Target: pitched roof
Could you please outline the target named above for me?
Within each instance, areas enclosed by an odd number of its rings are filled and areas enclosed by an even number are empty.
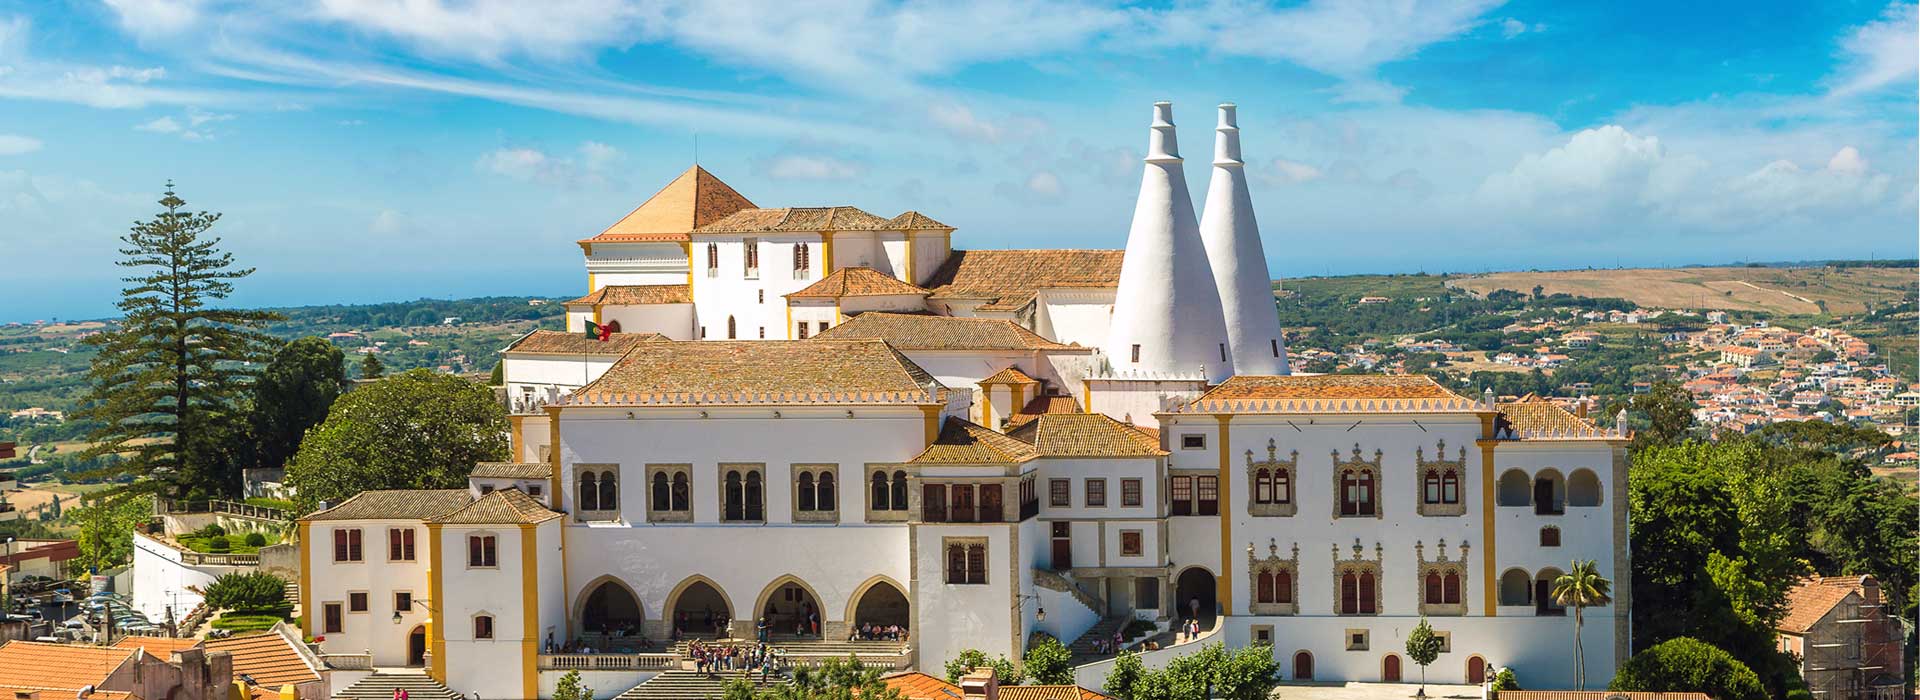
[[[834,206],[830,207],[797,207],[762,209],[742,209],[716,221],[696,228],[697,233],[745,233],[782,231],[793,232],[893,230],[887,220],[851,206]]]
[[[942,679],[920,671],[910,671],[886,676],[882,679],[886,686],[899,692],[902,700],[951,700],[963,696],[960,687]]]
[[[277,632],[270,631],[257,634],[206,640],[205,645],[209,651],[224,651],[231,654],[233,673],[236,678],[242,674],[252,677],[255,685],[277,688],[285,684],[298,684],[322,680],[320,676],[291,645],[291,640]]]
[[[1053,413],[1040,415],[1008,431],[1010,437],[1032,444],[1040,457],[1151,457],[1168,454],[1159,447],[1157,438],[1102,414],[1092,413]]]
[[[467,525],[521,524],[539,523],[561,516],[517,489],[505,489],[493,491],[452,512],[427,520],[433,523]]]
[[[517,479],[546,479],[551,477],[551,464],[544,462],[482,462],[476,464],[469,477],[476,478]]]
[[[655,304],[692,304],[690,284],[659,284],[655,285],[606,285],[582,297],[565,302],[566,306],[585,305],[632,305]]]
[[[912,230],[953,230],[955,228],[925,216],[916,211],[909,210],[888,220],[889,229],[905,231]]]
[[[986,310],[1017,310],[1031,301],[1038,289],[1048,287],[1117,287],[1123,254],[1123,250],[954,250],[928,280],[932,299],[976,299],[988,302],[978,308]]]
[[[1049,395],[1036,396],[1009,418],[1009,425],[1016,426],[1032,421],[1044,414],[1066,414],[1083,413],[1082,407],[1077,398],[1067,395]]]
[[[1033,445],[957,417],[948,417],[935,441],[908,463],[917,464],[1000,464],[1024,462],[1034,458],[1036,454]]]
[[[1106,700],[1106,696],[1094,691],[1074,685],[1016,685],[1012,686],[1000,686],[998,696],[1000,700]]]
[[[116,642],[111,646],[122,649],[144,649],[147,654],[162,659],[168,658],[173,652],[194,647],[200,645],[200,640],[191,638],[155,637],[147,636],[127,636]]]
[[[1676,692],[1628,691],[1596,690],[1589,691],[1555,690],[1520,691],[1504,690],[1498,693],[1505,700],[1713,700],[1710,696],[1702,692]]]
[[[1205,393],[1201,400],[1339,399],[1426,399],[1463,398],[1423,375],[1351,375],[1265,376],[1243,375],[1233,377]]]
[[[693,404],[738,404],[939,403],[942,387],[919,366],[879,340],[811,340],[799,341],[710,341],[648,344],[622,357],[600,378],[561,400],[564,405]]]
[[[446,514],[466,506],[472,500],[467,489],[430,490],[426,489],[384,490],[364,491],[331,508],[310,514],[302,519],[312,521],[373,520],[397,519],[424,520]]]
[[[505,353],[573,355],[623,355],[637,343],[668,340],[666,336],[655,333],[613,333],[606,342],[587,338],[584,334],[554,330],[535,330],[501,351]]]
[[[902,350],[1076,350],[1081,348],[1051,341],[1008,320],[997,319],[910,314],[874,311],[860,314],[815,336],[815,340],[842,340],[856,338],[883,340],[895,348]]]
[[[1038,381],[1020,370],[1015,366],[1008,367],[977,383],[982,385],[1001,384],[1037,384]]]
[[[696,164],[685,171],[630,213],[596,236],[580,242],[677,242],[689,240],[689,232],[741,210],[755,207],[752,203],[732,188]]]
[[[1776,626],[1779,631],[1800,635],[1806,634],[1838,604],[1860,589],[1862,579],[1857,576],[1813,577],[1805,579],[1787,593],[1787,612]]]
[[[0,689],[43,690],[77,690],[85,686],[99,684],[136,653],[137,649],[41,643],[14,640],[0,645]]]
[[[839,298],[857,296],[916,295],[925,296],[929,291],[868,267],[848,267],[836,270],[820,280],[798,291],[783,295],[787,298]]]
[[[1498,408],[1505,415],[1516,431],[1524,434],[1530,432],[1551,435],[1581,435],[1598,430],[1593,423],[1570,412],[1551,400],[1531,394],[1516,401],[1499,404]]]

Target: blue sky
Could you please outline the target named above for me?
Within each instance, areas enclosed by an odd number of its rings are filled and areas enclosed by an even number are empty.
[[[1716,3],[1445,0],[1267,3],[1244,0],[1108,5],[1076,0],[937,2],[630,2],[626,0],[0,0],[0,321],[106,316],[117,293],[116,237],[153,207],[168,177],[194,207],[220,211],[227,248],[260,272],[242,283],[235,304],[282,305],[496,294],[562,294],[585,290],[576,240],[598,232],[690,164],[698,138],[699,161],[762,206],[853,205],[887,216],[912,207],[958,227],[959,247],[1121,247],[1137,188],[1151,101],[1174,99],[1195,195],[1204,191],[1214,103],[1236,101],[1265,244],[1276,275],[1673,264],[1916,255],[1916,6],[1906,2]]]

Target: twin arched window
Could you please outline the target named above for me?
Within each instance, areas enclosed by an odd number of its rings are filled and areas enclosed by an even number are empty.
[[[871,509],[875,511],[906,511],[908,507],[908,498],[907,473],[902,470],[895,470],[890,477],[886,471],[874,471],[871,475]]]
[[[756,522],[764,520],[764,486],[762,472],[757,469],[729,469],[725,474],[723,480],[723,520],[731,522]]]
[[[798,472],[796,487],[796,510],[804,512],[829,512],[837,510],[837,496],[834,473],[830,468],[816,471],[808,470]]]
[[[1292,603],[1292,587],[1291,574],[1286,571],[1263,570],[1257,574],[1256,583],[1255,602],[1265,604],[1285,604]]]
[[[707,243],[706,254],[708,276],[713,277],[717,276],[719,268],[719,255],[717,243]]]
[[[1342,575],[1340,583],[1341,593],[1339,615],[1369,615],[1377,613],[1377,579],[1371,571],[1349,572]]]
[[[793,253],[793,270],[796,278],[805,278],[810,269],[810,248],[808,243],[803,242],[794,244]]]
[[[671,477],[667,471],[657,471],[652,475],[651,494],[651,509],[656,512],[684,512],[690,509],[690,484],[687,472],[672,472]]]
[[[1283,467],[1270,469],[1262,467],[1255,471],[1255,496],[1254,500],[1256,504],[1291,504],[1293,493],[1290,470]]]
[[[1459,472],[1451,467],[1443,470],[1431,469],[1426,471],[1423,481],[1423,501],[1428,504],[1458,504],[1460,500]]]
[[[583,470],[578,477],[578,495],[579,509],[583,511],[618,511],[618,478],[616,469],[596,470]]]
[[[1461,602],[1460,577],[1458,573],[1450,570],[1443,573],[1437,570],[1428,572],[1424,580],[1424,597],[1427,605],[1456,605]]]

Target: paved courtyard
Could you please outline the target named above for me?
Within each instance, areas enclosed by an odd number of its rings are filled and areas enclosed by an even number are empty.
[[[1418,683],[1392,683],[1330,682],[1323,683],[1302,682],[1280,684],[1269,697],[1281,700],[1410,700],[1421,687]],[[1476,685],[1427,684],[1427,698],[1434,700],[1479,700],[1482,696],[1481,687]]]

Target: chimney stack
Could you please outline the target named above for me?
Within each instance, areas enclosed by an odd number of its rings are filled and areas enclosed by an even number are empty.
[[[1288,375],[1290,371],[1274,301],[1273,288],[1246,179],[1235,104],[1223,103],[1219,107],[1213,168],[1200,227],[1201,235],[1219,296],[1235,374],[1248,375]]]
[[[960,679],[960,686],[962,690],[963,700],[997,700],[998,694],[998,680],[992,667],[983,666],[974,668]]]

